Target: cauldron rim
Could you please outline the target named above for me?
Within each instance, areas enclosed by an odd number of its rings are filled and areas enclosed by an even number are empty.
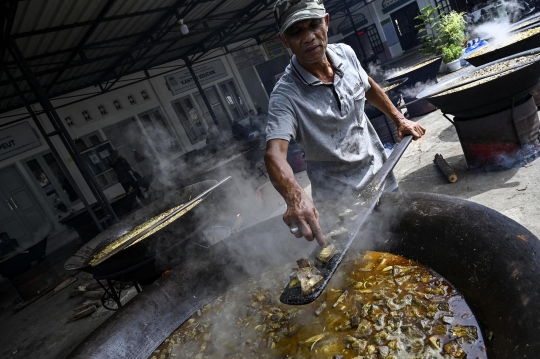
[[[186,195],[193,197],[219,183],[215,180],[208,180],[196,183],[169,194],[165,198],[161,198],[134,212],[118,223],[106,229],[84,245],[71,257],[65,262],[64,269],[69,271],[74,270],[84,270],[89,267],[88,261],[92,259],[97,253],[110,243],[112,243],[124,234],[129,232],[139,225],[156,216],[170,209],[182,204],[175,201]],[[189,193],[194,190],[197,190],[197,194]]]

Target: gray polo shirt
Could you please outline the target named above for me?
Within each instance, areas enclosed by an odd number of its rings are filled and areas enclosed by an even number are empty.
[[[294,139],[305,154],[304,160],[307,164],[314,198],[321,200],[334,198],[344,191],[362,188],[382,165],[386,158],[385,152],[377,134],[364,112],[365,94],[370,88],[368,76],[361,66],[352,48],[344,44],[328,44],[327,55],[335,70],[334,83],[324,83],[304,69],[294,55],[284,74],[275,86],[270,98],[266,141],[274,139],[290,140]],[[393,182],[392,189],[397,186]]]

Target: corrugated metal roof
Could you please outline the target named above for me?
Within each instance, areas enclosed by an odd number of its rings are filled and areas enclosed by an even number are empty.
[[[274,0],[94,0],[90,1],[72,0],[27,0],[17,2],[16,10],[12,7],[0,15],[3,27],[10,30],[9,36],[20,50],[42,87],[53,97],[97,84],[111,87],[122,77],[144,69],[149,69],[183,57],[203,53],[239,41],[260,36],[266,38],[276,33],[272,12]],[[3,71],[0,75],[0,113],[23,105]],[[18,84],[30,101],[34,101],[34,97],[18,69],[17,64],[7,51],[0,49],[0,58],[17,80]],[[343,0],[325,0],[329,12],[337,6],[343,7]],[[182,35],[178,21],[182,17],[190,30],[189,35]],[[352,7],[358,0],[347,0]]]

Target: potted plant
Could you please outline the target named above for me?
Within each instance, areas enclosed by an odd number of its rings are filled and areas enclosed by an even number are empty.
[[[452,11],[447,14],[441,15],[438,7],[433,7],[429,5],[421,9],[421,14],[415,18],[422,23],[416,26],[419,30],[419,34],[422,41],[420,52],[427,55],[443,55],[443,62],[448,66],[451,61],[452,63],[450,71],[455,71],[461,67],[459,60],[462,53],[462,46],[465,41],[465,33],[466,23],[463,17],[463,13],[459,13]]]
[[[442,48],[443,56],[443,61],[447,66],[448,72],[453,72],[459,70],[461,67],[460,58],[462,54],[462,50],[461,46],[454,45],[453,43],[449,45]]]

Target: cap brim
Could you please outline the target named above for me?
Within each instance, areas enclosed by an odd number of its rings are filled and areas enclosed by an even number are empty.
[[[321,10],[307,9],[305,10],[299,11],[290,16],[283,25],[279,32],[280,35],[283,35],[287,29],[297,22],[310,19],[318,19],[326,17],[326,10]]]

